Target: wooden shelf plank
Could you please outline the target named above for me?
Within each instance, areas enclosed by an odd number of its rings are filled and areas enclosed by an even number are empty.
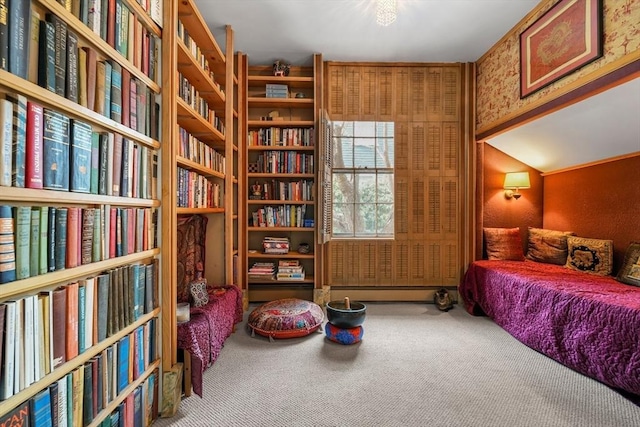
[[[176,156],[176,161],[177,165],[190,170],[196,171],[202,175],[210,177],[216,177],[222,179],[226,176],[222,173],[206,167],[200,164],[180,156]]]
[[[280,127],[312,127],[316,124],[311,120],[279,120],[275,121],[259,120],[248,120],[247,124],[249,128],[257,128]]]
[[[225,136],[203,117],[192,108],[183,100],[180,98],[176,98],[177,102],[178,124],[194,136],[203,141],[225,141]]]
[[[91,275],[123,265],[133,263],[154,257],[161,253],[159,248],[149,250],[123,256],[70,268],[7,283],[0,286],[0,300],[8,299],[14,296],[32,293],[44,289],[48,286],[53,286],[59,283],[66,283],[83,277],[87,277]]]
[[[267,200],[262,199],[254,200],[250,199],[246,201],[248,204],[263,205],[281,204],[286,205],[284,204],[295,205],[314,205],[316,201],[294,200],[271,200],[273,199]]]
[[[311,152],[315,151],[315,146],[290,146],[272,145],[274,146],[268,145],[251,145],[246,148],[250,151],[266,151],[268,150],[273,151],[277,150],[278,151],[311,151]]]
[[[315,231],[315,227],[247,227],[247,230],[253,232],[263,232],[280,231],[303,232],[311,232]]]
[[[0,200],[11,202],[16,202],[22,205],[29,203],[41,205],[85,205],[108,204],[115,206],[156,207],[160,207],[160,200],[146,199],[100,195],[39,189],[8,187],[1,187]]]
[[[311,98],[273,98],[251,97],[248,100],[248,104],[250,108],[259,108],[263,107],[268,108],[314,108],[314,100]]]
[[[176,211],[178,215],[191,214],[224,214],[226,209],[220,207],[214,208],[194,208],[176,207]]]
[[[312,253],[303,254],[296,251],[290,251],[286,254],[280,254],[276,255],[272,254],[267,254],[257,251],[252,252],[250,249],[247,254],[247,258],[266,259],[312,259],[316,256]]]
[[[288,76],[250,75],[248,78],[248,86],[252,87],[255,86],[262,86],[268,84],[285,84],[292,88],[312,88],[314,85],[314,78],[310,76]]]
[[[313,174],[297,174],[275,173],[248,173],[247,176],[249,178],[294,178],[292,179],[299,178],[313,178],[316,176]]]

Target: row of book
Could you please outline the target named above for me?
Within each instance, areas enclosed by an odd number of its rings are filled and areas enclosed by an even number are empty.
[[[248,269],[248,279],[273,280],[276,270],[275,263],[271,262],[256,262]]]
[[[287,181],[271,180],[260,183],[257,181],[251,188],[251,193],[259,196],[259,199],[266,200],[301,201],[312,201],[314,192],[314,182],[311,180]]]
[[[130,342],[138,342],[136,330],[99,354],[83,365],[70,372],[0,418],[0,426],[31,426],[44,427],[49,426],[70,427],[90,425],[100,414],[124,389],[133,379],[133,374],[126,378],[124,369],[132,364],[124,361],[137,347]],[[120,426],[149,426],[159,416],[159,370],[155,369],[143,382],[124,398],[112,413],[106,415],[100,425],[105,427]]]
[[[306,205],[283,205],[281,206],[264,206],[252,212],[251,222],[252,227],[307,227],[305,220],[306,209]]]
[[[309,147],[314,146],[314,128],[289,128],[271,127],[269,128],[261,128],[257,130],[250,130],[248,134],[248,142],[249,146],[300,146]]]
[[[213,182],[205,176],[193,171],[178,167],[177,170],[177,207],[192,208],[214,208],[223,207],[223,188],[218,182]]]
[[[285,254],[289,252],[290,248],[290,241],[288,237],[281,237],[265,236],[262,242],[263,252],[266,254]]]
[[[266,98],[289,98],[289,90],[288,85],[282,84],[266,84]]]
[[[178,90],[178,96],[183,100],[206,121],[213,125],[221,134],[225,135],[225,128],[224,121],[221,117],[217,115],[214,109],[212,109],[207,100],[201,96],[199,92],[186,77],[185,78],[180,72],[178,76],[179,81]]]
[[[225,156],[208,145],[195,137],[183,128],[179,127],[179,136],[178,155],[197,163],[205,167],[224,174],[226,170]]]
[[[41,189],[46,189],[128,197],[157,198],[157,154],[153,149],[111,132],[95,132],[90,124],[77,120],[28,100],[24,96],[8,94],[5,99],[0,99],[0,185]]]
[[[16,206],[0,205],[0,284],[7,283],[52,272],[152,249],[157,247],[157,210],[153,208],[120,208],[104,205],[98,208],[32,206]]]
[[[43,378],[61,366],[140,318],[144,313],[153,311],[154,297],[157,293],[154,282],[157,277],[156,266],[152,263],[124,266],[99,275],[61,286],[55,289],[4,302],[0,306],[0,319],[4,330],[0,337],[0,369],[2,374],[0,384],[0,400],[5,400]],[[138,349],[136,363],[132,368],[136,379],[157,355],[157,320],[154,318],[134,330],[133,342]]]
[[[313,154],[294,152],[296,151],[275,151],[266,151],[258,156],[257,161],[258,173],[284,173],[291,174],[295,173],[310,174],[314,173],[314,158]]]
[[[225,91],[216,80],[215,75],[209,64],[207,57],[189,34],[181,20],[178,20],[177,25],[177,34],[179,39],[182,40],[187,49],[188,49],[199,64],[202,70],[204,70],[221,91]]]

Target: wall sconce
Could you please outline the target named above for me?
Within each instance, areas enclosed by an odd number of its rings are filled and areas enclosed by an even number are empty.
[[[519,192],[520,189],[526,189],[530,188],[530,181],[528,172],[509,172],[511,173],[506,173],[503,187],[505,190],[505,198],[509,199],[513,198],[517,200],[522,196]]]

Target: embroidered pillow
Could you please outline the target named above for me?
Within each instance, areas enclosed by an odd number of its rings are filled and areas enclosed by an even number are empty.
[[[571,269],[597,275],[609,275],[612,273],[613,241],[609,240],[595,239],[571,236],[567,238],[568,250],[568,254],[565,266]]]
[[[200,279],[190,283],[189,287],[192,300],[194,307],[200,307],[206,305],[209,301],[209,296],[207,290],[207,284],[206,279]]]
[[[524,260],[522,241],[520,235],[520,231],[518,227],[512,228],[488,228],[483,228],[485,245],[487,256],[489,260]]]
[[[618,281],[631,285],[640,286],[640,242],[632,242],[626,251],[623,263],[616,277]]]
[[[566,264],[568,250],[567,247],[567,240],[568,236],[576,235],[572,232],[566,232],[530,227],[528,229],[528,244],[526,258],[533,261],[561,265]]]

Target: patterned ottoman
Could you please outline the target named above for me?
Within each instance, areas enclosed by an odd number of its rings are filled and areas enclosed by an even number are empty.
[[[270,338],[288,338],[303,337],[317,330],[321,325],[324,319],[324,312],[320,306],[312,302],[295,298],[286,298],[265,303],[254,309],[249,315],[247,325],[252,331],[252,337],[254,332]]]
[[[349,345],[357,343],[361,341],[363,336],[363,327],[359,326],[352,328],[341,328],[337,327],[330,323],[325,324],[325,332],[328,339],[334,342],[345,345]]]

